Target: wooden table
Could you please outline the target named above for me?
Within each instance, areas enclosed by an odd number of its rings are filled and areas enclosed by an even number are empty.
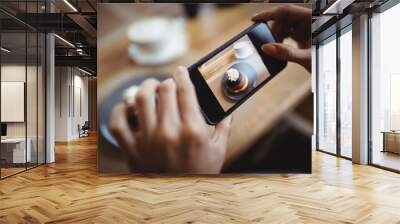
[[[173,63],[162,66],[151,67],[134,64],[127,56],[127,48],[129,41],[126,35],[126,29],[134,20],[143,15],[182,15],[182,9],[180,4],[126,4],[104,3],[98,5],[98,106],[102,103],[103,99],[117,86],[133,77],[151,73],[164,73],[171,74],[177,65],[189,65],[209,52],[251,24],[251,16],[265,8],[272,7],[271,4],[245,4],[221,8],[216,8],[209,5],[205,6],[202,12],[194,19],[188,20],[186,26],[190,42],[190,50],[186,55]],[[234,112],[234,119],[229,141],[226,163],[230,163],[236,159],[250,146],[272,127],[288,112],[301,102],[307,96],[311,93],[311,76],[307,70],[297,64],[289,63],[287,67],[276,77]],[[121,171],[114,167],[121,163],[119,158],[107,158],[115,156],[108,148],[102,148],[99,152],[99,162],[110,168],[98,169],[105,172],[108,170]],[[286,43],[293,44],[292,40]]]
[[[383,134],[383,148],[382,152],[390,152],[398,154],[400,154],[400,131],[384,131],[380,132]]]

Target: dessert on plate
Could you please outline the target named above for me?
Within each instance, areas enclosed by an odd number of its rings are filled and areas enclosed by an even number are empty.
[[[246,90],[248,86],[248,78],[245,74],[241,73],[235,68],[229,68],[226,72],[226,77],[227,75],[226,82],[227,90],[230,92],[235,93],[239,93]]]

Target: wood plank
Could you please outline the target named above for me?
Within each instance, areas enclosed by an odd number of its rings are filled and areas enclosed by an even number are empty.
[[[400,175],[372,167],[353,164],[349,161],[318,152],[313,152],[313,175],[229,175],[217,177],[209,176],[154,176],[132,175],[104,175],[96,172],[96,135],[68,143],[60,143],[56,145],[56,163],[42,166],[0,181],[0,223],[132,223],[248,223],[252,222],[265,223],[400,223],[400,201],[395,199],[400,198]]]

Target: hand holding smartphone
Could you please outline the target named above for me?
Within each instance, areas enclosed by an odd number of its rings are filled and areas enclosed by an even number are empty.
[[[287,62],[276,59],[264,54],[261,49],[261,46],[266,43],[272,43],[276,41],[266,23],[255,23],[207,55],[194,64],[189,67],[189,71],[190,77],[195,87],[199,103],[204,116],[209,124],[216,124],[231,113],[247,99],[276,75],[285,68]]]

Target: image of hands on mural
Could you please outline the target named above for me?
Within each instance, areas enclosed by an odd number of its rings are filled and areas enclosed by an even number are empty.
[[[100,117],[100,134],[98,142],[98,168],[99,172],[178,174],[263,173],[279,172],[292,173],[311,173],[311,137],[313,130],[313,98],[311,92],[311,11],[308,4],[177,4],[109,4],[98,4],[98,93]]]

